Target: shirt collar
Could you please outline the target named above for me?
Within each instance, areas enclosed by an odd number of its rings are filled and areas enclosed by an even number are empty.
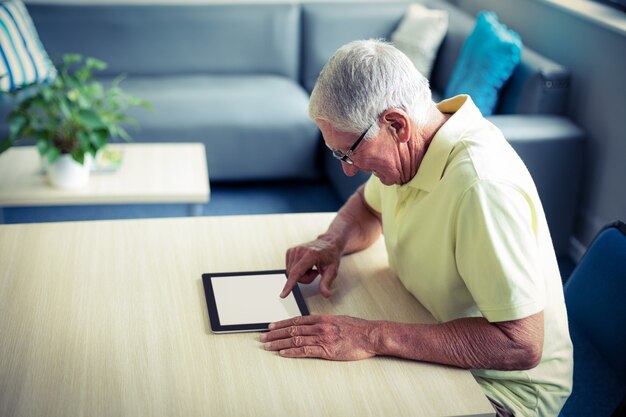
[[[433,138],[427,150],[415,176],[407,183],[401,187],[405,186],[424,190],[428,192],[432,191],[443,175],[444,170],[447,164],[449,156],[454,146],[462,139],[467,128],[483,117],[479,110],[468,95],[459,95],[448,99],[444,100],[437,104],[437,108],[443,113],[452,114],[452,116],[442,125]]]

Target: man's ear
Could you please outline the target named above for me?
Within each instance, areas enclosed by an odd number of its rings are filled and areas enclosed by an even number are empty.
[[[398,141],[403,143],[407,142],[410,138],[410,128],[409,117],[404,111],[400,109],[395,109],[393,108],[388,110],[383,113],[382,118],[384,122],[394,137],[396,137]]]

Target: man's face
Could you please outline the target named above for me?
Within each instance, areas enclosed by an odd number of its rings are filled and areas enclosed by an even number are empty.
[[[344,173],[349,176],[353,176],[359,171],[371,173],[380,179],[383,184],[388,185],[401,184],[400,169],[400,162],[396,142],[387,133],[382,125],[378,136],[372,140],[363,140],[349,157],[353,161],[353,165],[341,162]],[[328,146],[343,153],[347,152],[357,139],[359,135],[350,133],[340,132],[327,122],[323,120],[315,120],[322,133],[325,141]]]

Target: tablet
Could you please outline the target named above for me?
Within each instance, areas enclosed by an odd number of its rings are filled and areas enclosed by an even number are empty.
[[[303,315],[310,315],[307,306],[297,284],[292,291],[284,300],[279,297],[287,278],[285,270],[266,270],[264,271],[217,273],[206,273],[202,275],[206,301],[211,329],[215,333],[267,331],[269,323]]]

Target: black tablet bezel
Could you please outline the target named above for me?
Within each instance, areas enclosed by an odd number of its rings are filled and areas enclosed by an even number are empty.
[[[203,273],[202,278],[210,325],[211,329],[213,333],[245,332],[260,332],[267,331],[270,323],[255,323],[231,325],[224,325],[220,324],[218,312],[211,280],[211,278],[219,278],[232,276],[255,275],[267,275],[284,274],[287,280],[286,269],[271,270],[232,272],[210,273]],[[297,283],[292,291],[301,314],[304,316],[310,314],[307,306]]]

